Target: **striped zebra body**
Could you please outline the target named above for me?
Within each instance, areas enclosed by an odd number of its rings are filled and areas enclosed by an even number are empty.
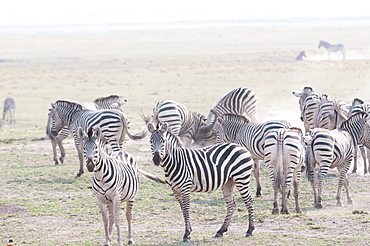
[[[204,124],[205,120],[204,116],[193,112],[181,104],[171,100],[162,100],[156,104],[156,105],[153,109],[151,122],[156,125],[160,123],[167,123],[169,127],[170,132],[174,135],[178,137],[183,146],[187,147],[194,146],[204,146],[209,145],[214,142],[212,135],[208,135],[206,136],[198,133],[199,128]]]
[[[256,196],[261,196],[261,186],[259,178],[259,172],[260,166],[259,161],[264,159],[264,143],[266,135],[271,131],[275,130],[280,129],[290,128],[290,124],[284,120],[276,121],[269,121],[260,124],[256,123],[250,123],[248,119],[243,116],[229,114],[225,114],[218,118],[215,126],[215,130],[219,136],[219,141],[224,142],[231,142],[236,143],[245,147],[250,151],[254,162],[254,167],[253,171],[257,184],[257,189]]]
[[[62,145],[63,140],[69,136],[70,132],[67,126],[64,126],[60,133],[55,137],[51,134],[50,127],[50,112],[48,118],[46,129],[46,134],[51,141],[52,145],[53,153],[53,159],[56,165],[63,164],[65,157],[65,150],[63,144]],[[86,109],[93,110],[116,109],[122,111],[121,105],[122,106],[128,101],[125,99],[121,100],[120,96],[115,95],[111,95],[107,97],[101,97],[96,99],[92,102],[83,102],[79,103]],[[61,155],[58,160],[56,146],[60,148]]]
[[[236,206],[233,194],[233,190],[236,185],[247,207],[249,214],[249,225],[246,236],[251,236],[254,229],[253,214],[253,200],[250,194],[250,177],[252,169],[252,160],[249,152],[244,148],[238,145],[230,143],[210,146],[199,149],[183,148],[180,143],[168,130],[166,122],[156,129],[151,123],[148,123],[148,129],[152,134],[150,138],[153,161],[155,165],[160,165],[163,169],[165,174],[166,180],[180,204],[185,222],[185,232],[182,240],[186,242],[190,240],[191,227],[189,217],[190,192],[209,192],[221,188],[227,205],[227,215],[223,224],[215,237],[221,237],[227,231],[234,211]]]
[[[337,206],[342,206],[342,202],[340,200],[341,190],[343,186],[346,188],[348,204],[351,204],[353,201],[349,193],[349,182],[347,176],[347,172],[350,167],[356,145],[360,142],[365,144],[365,139],[369,139],[366,118],[366,114],[360,113],[352,116],[346,121],[342,125],[340,129],[330,130],[319,128],[311,130],[306,134],[307,145],[306,156],[306,163],[308,176],[314,191],[314,200],[316,208],[322,208],[322,181],[330,168],[337,168],[339,174],[339,178],[337,194]],[[319,171],[316,177],[315,172],[315,165],[319,164]]]
[[[342,100],[336,98],[334,99],[330,99],[326,102],[321,105],[318,114],[317,120],[317,124],[316,124],[318,128],[322,128],[330,130],[337,129],[341,126],[343,122],[347,120],[350,112],[351,106],[346,103]]]
[[[322,104],[326,102],[328,98],[327,95],[316,92],[315,93],[311,87],[304,87],[302,93],[293,92],[293,95],[300,98],[299,101],[300,108],[301,114],[301,119],[304,123],[305,131],[306,132],[310,129],[316,128],[317,127],[317,123],[318,113],[320,108]]]
[[[53,104],[50,112],[51,122],[51,132],[53,136],[57,136],[66,125],[72,133],[78,153],[80,164],[80,169],[77,175],[79,178],[83,173],[83,159],[82,150],[80,144],[80,140],[76,132],[78,127],[82,127],[86,132],[90,127],[99,126],[106,141],[110,144],[113,151],[118,151],[121,149],[121,145],[124,139],[125,133],[128,132],[127,127],[127,120],[124,114],[117,110],[113,110],[93,111],[84,109],[80,104],[67,101],[59,100]]]
[[[4,102],[3,115],[3,120],[9,122],[9,124],[15,123],[16,122],[15,118],[15,114],[16,104],[14,99],[10,97],[7,97]]]
[[[300,178],[302,169],[304,169],[304,155],[305,151],[302,136],[302,131],[297,128],[293,128],[289,129],[278,129],[267,134],[264,145],[264,160],[268,170],[270,178],[273,184],[274,192],[274,200],[272,214],[278,214],[279,212],[277,198],[278,191],[280,190],[282,194],[282,203],[281,214],[289,214],[287,203],[288,196],[290,192],[290,185],[293,180],[296,213],[301,213],[298,197],[298,185]]]
[[[124,158],[116,158],[107,154],[105,150],[105,144],[102,140],[102,133],[99,127],[89,128],[87,136],[80,126],[77,133],[83,142],[84,156],[88,170],[94,173],[92,184],[92,188],[97,200],[98,205],[101,211],[105,230],[106,239],[104,245],[110,245],[113,224],[115,224],[117,231],[118,245],[122,246],[122,242],[119,222],[120,202],[126,202],[126,216],[128,223],[128,244],[133,244],[132,227],[132,210],[134,199],[139,187],[139,181],[136,162],[131,155],[126,154]]]
[[[365,103],[361,100],[356,98],[353,103],[352,106],[350,114],[349,113],[350,116],[356,114],[360,112],[364,112],[365,113],[370,114],[370,105]],[[362,144],[358,144],[358,147],[360,150],[361,155],[363,159],[364,169],[364,174],[367,174],[370,170],[369,171],[370,165],[369,163],[370,159],[370,149],[366,147]],[[354,162],[353,166],[352,173],[357,173],[357,149],[354,154]]]

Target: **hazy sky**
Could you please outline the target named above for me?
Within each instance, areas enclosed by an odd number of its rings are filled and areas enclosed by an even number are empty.
[[[184,1],[172,0],[102,0],[98,1],[94,0],[65,0],[61,1],[43,0],[6,0],[2,2],[0,10],[0,26],[17,25],[39,25],[62,24],[95,24],[137,22],[180,21],[214,20],[260,18],[318,17],[345,17],[370,16],[370,8],[366,2],[362,0],[334,1],[336,0],[259,0],[255,1],[247,0],[188,0]]]

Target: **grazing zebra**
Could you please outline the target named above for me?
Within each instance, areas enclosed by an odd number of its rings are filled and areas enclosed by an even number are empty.
[[[307,58],[306,57],[305,51],[301,51],[297,57],[296,58],[297,61],[299,61],[303,60],[303,57]]]
[[[51,140],[53,152],[53,159],[56,165],[60,163],[63,164],[65,157],[65,151],[63,146],[62,141],[70,135],[69,129],[65,126],[55,138],[50,131],[50,112],[48,118],[46,129],[46,134],[49,138]],[[115,95],[111,95],[107,97],[101,97],[96,99],[92,102],[87,102],[79,103],[86,109],[92,110],[115,109],[122,111],[121,105],[122,106],[128,101],[125,99],[121,100],[121,97]],[[56,146],[58,146],[60,150],[61,154],[60,158],[58,160]]]
[[[134,199],[139,187],[139,180],[137,172],[137,166],[135,161],[130,155],[125,158],[115,158],[107,154],[105,150],[105,143],[100,139],[105,137],[99,127],[93,128],[89,127],[87,135],[80,126],[78,129],[78,136],[83,142],[84,156],[87,168],[90,172],[94,172],[94,176],[92,182],[92,188],[97,199],[97,203],[102,213],[102,217],[104,225],[106,239],[104,245],[110,245],[113,224],[115,224],[117,231],[118,245],[122,246],[122,242],[119,222],[120,202],[126,202],[126,217],[128,224],[128,244],[133,244],[132,225],[132,210]],[[122,161],[126,159],[130,161]]]
[[[15,119],[15,114],[16,104],[14,99],[10,97],[7,97],[4,102],[3,115],[3,119],[4,121],[8,121],[11,124],[16,122]]]
[[[264,145],[264,159],[265,163],[268,168],[269,176],[272,181],[274,190],[274,200],[272,214],[278,214],[279,211],[277,199],[278,191],[280,190],[282,194],[282,203],[281,214],[289,214],[289,210],[287,205],[287,201],[290,191],[290,184],[293,180],[296,213],[301,213],[298,197],[298,185],[302,170],[304,170],[304,162],[305,152],[302,133],[301,129],[297,128],[291,128],[289,129],[278,129],[267,134]]]
[[[171,188],[180,205],[185,223],[185,232],[182,241],[187,242],[190,240],[191,226],[189,218],[190,192],[209,192],[221,188],[227,205],[227,214],[223,224],[216,234],[215,237],[222,237],[223,233],[227,231],[234,211],[236,206],[233,192],[235,185],[244,201],[249,213],[249,225],[246,236],[251,236],[254,229],[253,212],[253,200],[250,194],[250,177],[252,169],[252,160],[250,154],[245,148],[235,144],[229,143],[210,146],[199,149],[183,148],[177,138],[168,131],[167,123],[162,124],[156,128],[150,123],[148,123],[148,130],[152,134],[150,138],[152,155],[154,164],[163,168],[165,175],[166,181]]]
[[[76,132],[79,126],[83,128],[86,131],[89,127],[100,126],[102,131],[102,134],[107,142],[111,145],[113,151],[119,151],[126,134],[132,139],[143,139],[146,135],[145,130],[138,134],[134,135],[129,132],[128,119],[123,113],[117,110],[109,110],[93,111],[84,109],[81,104],[63,100],[59,100],[51,104],[50,116],[51,118],[51,134],[56,137],[66,125],[71,131],[74,138],[76,149],[77,149],[80,163],[80,169],[77,175],[79,178],[83,173],[83,153],[80,144],[80,140]]]
[[[158,125],[158,123],[167,123],[169,127],[169,131],[174,135],[178,137],[183,146],[188,147],[203,147],[214,143],[215,135],[211,133],[205,134],[199,134],[199,128],[204,125],[205,120],[205,116],[193,112],[184,105],[174,101],[170,100],[162,100],[155,105],[152,112],[152,116],[150,121],[155,125]]]
[[[317,119],[320,106],[328,100],[328,96],[325,94],[318,93],[313,91],[312,87],[304,87],[303,91],[300,93],[296,92],[292,92],[294,96],[299,97],[299,103],[301,114],[301,119],[304,123],[305,131],[306,132],[310,129],[316,128],[317,126]]]
[[[337,44],[333,45],[325,41],[322,41],[322,39],[319,43],[318,48],[323,47],[327,50],[328,54],[328,60],[330,60],[330,53],[332,52],[336,52],[341,51],[341,52],[343,56],[343,60],[345,60],[345,49],[343,44]]]
[[[340,201],[342,186],[346,187],[347,201],[348,204],[352,204],[353,201],[349,193],[349,182],[347,176],[347,172],[350,167],[356,145],[359,143],[365,144],[369,147],[369,126],[366,122],[366,118],[367,114],[363,113],[360,113],[353,115],[346,121],[342,125],[340,129],[330,130],[319,128],[311,129],[306,135],[307,148],[306,151],[306,164],[308,177],[314,191],[314,198],[315,208],[322,208],[322,180],[326,175],[329,168],[337,168],[339,173],[339,178],[337,194],[336,198],[337,202],[337,206],[342,206],[342,202]],[[316,162],[320,168],[317,176],[314,175]]]
[[[253,159],[254,165],[253,173],[256,180],[257,186],[256,196],[261,196],[261,192],[262,188],[260,183],[259,174],[260,165],[259,161],[264,159],[264,143],[266,135],[271,131],[278,130],[276,129],[290,128],[290,124],[284,120],[272,121],[268,121],[264,123],[251,123],[246,117],[238,115],[229,114],[225,114],[218,118],[215,127],[215,131],[218,135],[217,139],[217,143],[230,142],[236,143],[247,148],[250,152]]]

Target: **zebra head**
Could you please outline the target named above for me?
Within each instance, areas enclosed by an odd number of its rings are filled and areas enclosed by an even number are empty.
[[[89,172],[91,172],[95,171],[97,164],[98,166],[99,160],[99,149],[103,142],[101,139],[101,131],[99,127],[90,127],[86,135],[85,131],[80,127],[79,126],[77,133],[77,134],[80,138],[83,144],[82,144],[84,156],[86,162],[86,166]]]
[[[164,135],[165,131],[166,133],[168,129],[168,127],[167,123],[159,124],[155,128],[153,124],[149,122],[147,125],[148,131],[152,134],[150,138],[151,148],[153,159],[154,164],[157,166],[161,163],[165,155],[165,148],[166,138]]]
[[[54,103],[52,103],[50,108],[49,111],[50,126],[50,130],[51,134],[55,137],[58,136],[59,132],[63,129],[64,126],[61,118],[56,104]]]

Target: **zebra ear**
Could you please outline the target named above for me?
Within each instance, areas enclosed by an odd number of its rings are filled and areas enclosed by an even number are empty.
[[[51,103],[51,109],[54,109],[55,111],[56,106],[55,108],[55,103]]]
[[[81,127],[78,127],[77,131],[77,135],[80,139],[84,139],[82,138],[86,137],[86,135],[84,131]]]
[[[161,124],[161,128],[159,129],[161,133],[163,133],[167,131],[168,129],[168,125],[165,121],[165,123]]]
[[[100,139],[101,137],[101,130],[99,126],[97,126],[92,129],[93,133],[93,137],[97,139]]]
[[[154,133],[155,129],[156,130],[154,126],[150,121],[147,125],[148,130],[150,133]]]

